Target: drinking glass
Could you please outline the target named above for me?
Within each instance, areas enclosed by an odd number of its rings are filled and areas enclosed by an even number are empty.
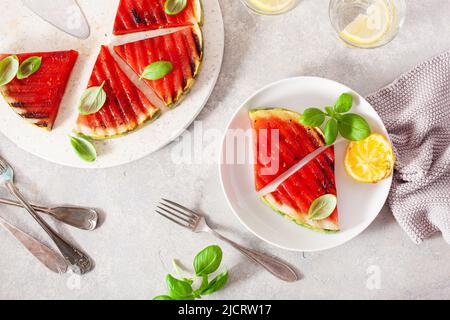
[[[374,48],[382,46],[393,40],[398,33],[404,21],[406,13],[406,5],[405,0],[330,0],[329,13],[331,22],[340,39],[348,45],[352,47],[365,48]]]
[[[258,14],[263,15],[277,15],[285,13],[295,8],[298,4],[300,0],[241,0],[242,3],[251,11]]]

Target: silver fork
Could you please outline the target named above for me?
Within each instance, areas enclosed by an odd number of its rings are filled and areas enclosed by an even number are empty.
[[[266,269],[268,271],[278,278],[284,281],[291,282],[297,281],[298,277],[295,271],[285,263],[276,258],[264,254],[251,249],[246,248],[223,236],[209,227],[204,216],[189,209],[175,202],[165,199],[161,199],[165,202],[160,202],[158,207],[157,213],[175,223],[196,233],[203,232],[209,233],[228,243],[243,254]]]
[[[36,212],[34,208],[30,204],[23,196],[13,182],[14,174],[12,167],[2,158],[0,156],[0,186],[6,187],[17,199],[51,238],[58,248],[62,255],[72,268],[73,272],[80,274],[84,274],[90,271],[93,267],[92,260],[80,250],[70,244],[53,230]]]

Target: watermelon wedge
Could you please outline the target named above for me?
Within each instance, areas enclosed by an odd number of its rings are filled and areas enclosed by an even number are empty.
[[[325,145],[324,139],[320,129],[305,127],[299,123],[300,114],[289,110],[276,108],[278,109],[263,109],[251,110],[249,114],[252,122],[254,141],[254,151],[255,161],[254,170],[256,191],[259,191],[265,187],[304,158],[315,150]]]
[[[188,0],[185,9],[178,14],[174,15],[168,15],[165,11],[164,7],[166,0],[121,0],[118,9],[114,25],[113,35],[121,35],[145,31],[193,25],[198,23],[201,24],[203,14],[200,0]]]
[[[26,53],[17,55],[21,63],[30,57],[37,56],[42,58],[42,62],[38,71],[27,78],[20,80],[16,78],[9,83],[0,87],[0,92],[11,107],[15,112],[27,121],[34,125],[45,129],[49,131],[52,129],[59,110],[60,104],[65,92],[68,81],[78,56],[77,51],[62,51],[58,52]],[[0,60],[10,56],[9,54],[0,54]]]
[[[75,132],[81,135],[98,140],[111,138],[122,135],[138,128],[149,120],[156,118],[161,111],[149,101],[146,97],[131,81],[120,68],[112,56],[109,50],[106,46],[102,46],[88,85],[88,88],[101,85],[104,81],[105,83],[103,88],[106,93],[106,101],[102,108],[96,113],[87,115],[79,115],[76,127]]]
[[[334,147],[332,146],[324,151],[317,157],[287,179],[273,192],[262,197],[262,200],[274,210],[284,216],[300,225],[319,232],[339,232],[338,215],[337,207],[332,214],[325,219],[319,220],[312,220],[308,218],[308,212],[313,201],[322,196],[328,194],[332,194],[337,196],[334,167],[335,163],[335,158]]]
[[[183,97],[192,87],[199,72],[203,55],[203,43],[201,30],[199,26],[195,26],[173,33],[123,45],[114,47],[116,53],[133,69],[136,74],[141,75],[145,68],[151,63],[162,60],[171,62],[173,66],[173,70],[163,78],[155,81],[151,80],[143,79],[146,83],[168,107],[172,107],[179,103]]]

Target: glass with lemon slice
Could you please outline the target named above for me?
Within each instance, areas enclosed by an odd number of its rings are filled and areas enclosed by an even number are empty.
[[[406,8],[405,0],[331,0],[329,9],[331,21],[340,38],[347,44],[354,47],[365,48],[373,48],[382,46],[393,40],[397,34],[404,21]]]
[[[299,2],[299,0],[241,0],[250,10],[258,14],[267,15],[276,15],[280,14],[285,13],[295,8]]]

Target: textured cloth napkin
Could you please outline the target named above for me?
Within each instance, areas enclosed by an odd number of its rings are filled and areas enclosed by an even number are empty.
[[[397,157],[397,161],[393,185],[389,198],[388,203],[397,221],[415,243],[419,243],[433,234],[440,231],[448,243],[450,243],[450,52],[446,52],[419,65],[409,72],[405,74],[388,86],[366,98],[377,111],[383,120],[392,139]]]

